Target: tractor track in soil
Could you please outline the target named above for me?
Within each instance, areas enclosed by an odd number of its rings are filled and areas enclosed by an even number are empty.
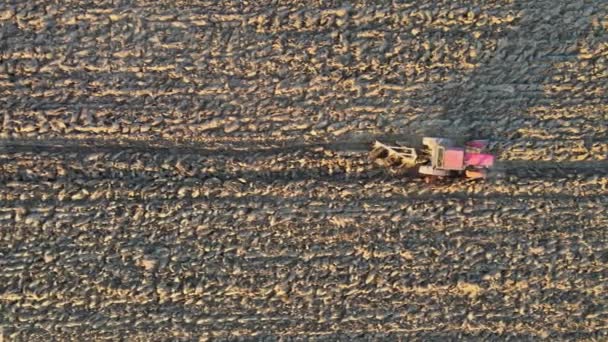
[[[232,158],[245,157],[268,157],[292,154],[329,151],[338,155],[365,158],[374,139],[359,140],[309,143],[298,142],[284,143],[283,147],[276,144],[260,144],[254,145],[250,142],[240,142],[244,147],[237,147],[227,144],[220,144],[214,148],[206,148],[199,145],[171,145],[166,143],[159,145],[151,145],[140,142],[130,142],[126,144],[102,144],[98,141],[90,140],[81,141],[57,140],[36,141],[32,140],[5,140],[0,142],[0,153],[12,154],[25,153],[43,153],[84,155],[100,153],[119,154],[145,153],[153,155],[168,156],[179,158],[191,156],[211,156]],[[520,177],[530,176],[547,178],[562,177],[569,174],[604,175],[608,169],[608,160],[555,161],[545,160],[497,160],[496,169],[509,175]],[[306,177],[307,172],[303,171],[291,175],[287,177],[281,177],[282,172],[270,172],[266,175],[260,174],[247,177],[251,180],[304,180],[309,179],[330,180],[340,180],[345,178],[352,181],[359,179],[370,179],[370,174],[360,175],[346,174],[324,175],[312,175]],[[243,177],[245,175],[234,175],[218,173],[206,175],[210,177],[218,177],[226,179]],[[371,178],[384,177],[376,175]],[[292,169],[288,172],[294,173]]]

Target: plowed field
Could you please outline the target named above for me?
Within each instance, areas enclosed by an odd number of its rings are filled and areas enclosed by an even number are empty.
[[[608,340],[608,4],[604,1],[416,1],[403,4],[379,1],[328,2],[266,1],[37,1],[0,2],[0,336],[8,340],[250,340],[453,340],[457,339],[526,340]],[[472,182],[458,180],[430,185],[408,176],[392,176],[367,160],[367,142],[358,138],[422,132],[430,127],[491,139],[505,177]]]

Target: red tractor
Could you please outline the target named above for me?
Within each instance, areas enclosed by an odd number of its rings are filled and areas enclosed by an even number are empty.
[[[447,138],[425,137],[422,140],[422,148],[407,147],[402,145],[392,146],[376,141],[373,146],[370,156],[374,161],[384,166],[394,169],[411,169],[418,167],[417,172],[422,175],[428,180],[439,177],[455,176],[460,175],[470,179],[487,178],[488,170],[493,166],[495,158],[492,154],[483,152],[488,145],[488,140],[474,140],[466,142],[463,146],[458,146],[454,140]]]

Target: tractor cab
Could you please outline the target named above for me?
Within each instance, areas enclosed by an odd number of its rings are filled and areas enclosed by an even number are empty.
[[[475,140],[467,142],[464,147],[455,146],[454,140],[446,138],[424,137],[423,144],[427,147],[430,152],[431,158],[431,164],[422,166],[419,171],[420,173],[434,176],[446,176],[453,172],[464,172],[468,178],[484,178],[486,173],[487,168],[493,167],[494,162],[494,156],[486,153],[482,153],[488,143],[486,140]]]
[[[465,168],[464,160],[465,152],[463,148],[453,147],[446,147],[439,145],[437,148],[435,167],[446,170],[461,170]]]

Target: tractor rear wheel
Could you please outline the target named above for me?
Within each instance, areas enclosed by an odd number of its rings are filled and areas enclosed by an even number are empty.
[[[379,147],[372,150],[369,155],[370,160],[374,161],[378,159],[384,159],[388,157],[389,153],[385,148],[383,148]]]
[[[487,177],[487,173],[486,170],[480,169],[468,169],[470,170],[465,170],[465,175],[467,178],[474,179],[482,179]]]

